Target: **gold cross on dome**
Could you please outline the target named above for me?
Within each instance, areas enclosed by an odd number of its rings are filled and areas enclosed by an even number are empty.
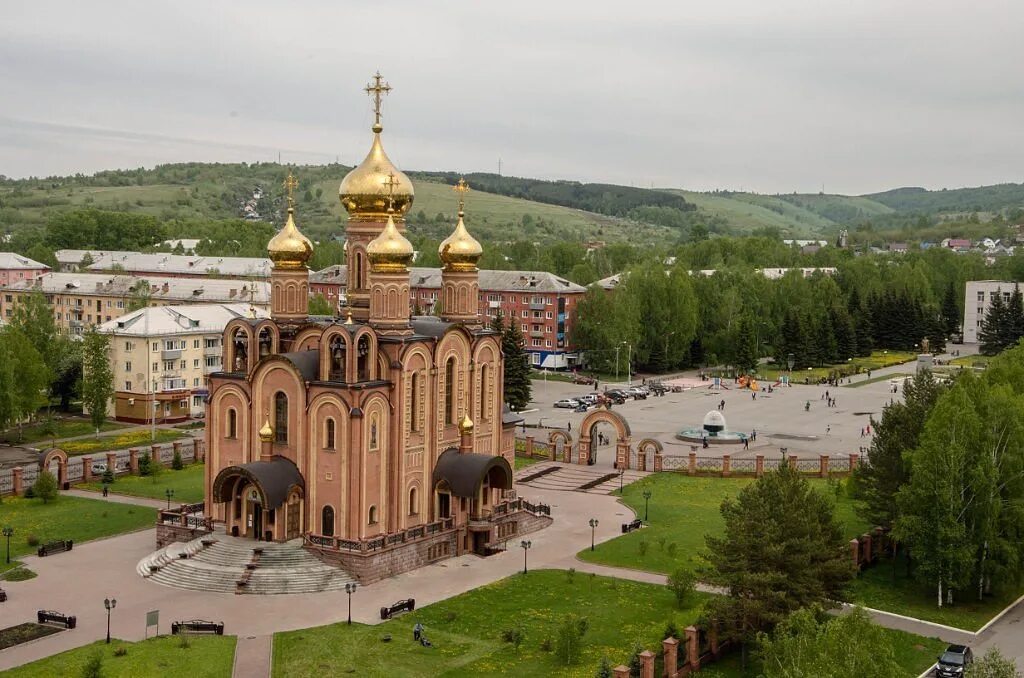
[[[395,181],[395,174],[391,171],[382,182],[388,194],[389,209],[393,209],[394,199],[393,195],[394,193],[394,189],[398,182]]]
[[[288,175],[283,184],[286,192],[289,208],[293,208],[294,204],[294,191],[298,186],[298,182],[294,177],[290,169],[289,170]]]
[[[460,177],[459,181],[454,185],[452,190],[456,192],[458,196],[458,204],[460,214],[464,211],[465,198],[466,194],[470,191],[469,184],[465,181],[464,177]]]
[[[366,85],[364,91],[373,98],[375,121],[376,126],[380,124],[381,114],[382,97],[386,95],[393,89],[382,77],[378,70],[373,77],[373,82]]]

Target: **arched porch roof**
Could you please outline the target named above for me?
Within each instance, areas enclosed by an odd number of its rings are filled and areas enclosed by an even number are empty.
[[[213,483],[213,501],[218,502],[230,501],[230,481],[239,477],[246,479],[256,488],[260,496],[259,501],[264,508],[271,509],[276,508],[284,504],[290,492],[296,487],[305,492],[304,479],[293,462],[283,457],[275,456],[269,461],[259,461],[226,467],[219,472]]]

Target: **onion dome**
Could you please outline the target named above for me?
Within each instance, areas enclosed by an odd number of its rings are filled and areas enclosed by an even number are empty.
[[[276,268],[294,269],[305,268],[313,253],[312,242],[297,229],[294,219],[294,209],[289,206],[287,219],[285,225],[268,243],[269,256]]]
[[[387,223],[382,232],[367,245],[366,251],[373,272],[406,272],[412,261],[414,254],[413,246],[407,238],[397,229],[394,219],[394,210],[389,209],[387,213]]]
[[[269,443],[273,441],[274,436],[274,432],[269,422],[268,418],[260,429],[258,433],[261,441]]]
[[[460,434],[472,434],[474,429],[474,423],[469,417],[467,412],[459,422],[458,426]]]
[[[394,208],[400,219],[410,209],[414,199],[414,188],[408,177],[394,166],[383,149],[380,134],[382,126],[378,122],[373,126],[374,136],[371,148],[365,159],[342,180],[339,189],[339,199],[353,221],[381,221],[386,217],[390,200],[385,188],[393,183],[391,196]]]
[[[483,251],[480,243],[471,236],[464,224],[464,214],[461,210],[458,215],[458,221],[453,233],[440,244],[438,252],[445,269],[451,271],[476,271],[478,262],[482,255]]]

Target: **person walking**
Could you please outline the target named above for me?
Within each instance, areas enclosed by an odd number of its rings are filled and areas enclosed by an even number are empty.
[[[744,438],[743,442],[744,446],[744,450],[750,449],[749,448],[749,438],[745,437]]]
[[[830,436],[831,425],[827,425],[826,430],[826,435],[827,437]]]
[[[418,622],[414,625],[413,629],[414,641],[420,641],[424,628],[421,623]]]

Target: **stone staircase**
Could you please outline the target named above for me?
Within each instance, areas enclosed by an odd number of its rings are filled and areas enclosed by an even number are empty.
[[[221,593],[256,594],[313,593],[332,590],[343,590],[346,583],[355,582],[355,578],[343,570],[324,563],[303,549],[301,539],[285,543],[257,542],[219,535],[211,535],[184,543],[174,543],[144,558],[136,567],[140,575],[162,585],[178,588]],[[257,557],[256,549],[263,549]]]

